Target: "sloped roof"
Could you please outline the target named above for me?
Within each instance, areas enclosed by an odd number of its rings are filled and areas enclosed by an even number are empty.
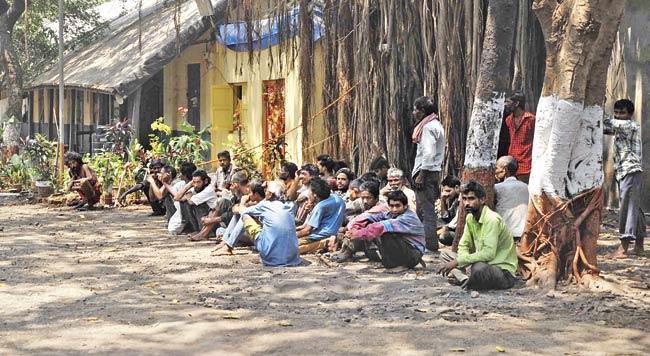
[[[174,21],[175,13],[174,2],[164,2],[142,11],[140,21],[136,11],[114,21],[109,27],[114,29],[107,36],[90,45],[65,56],[64,79],[66,87],[84,88],[124,96],[130,94],[177,56],[177,34]],[[180,33],[179,40],[181,52],[210,28],[208,19],[202,19],[194,0],[186,0],[180,5],[179,17]],[[31,88],[58,85],[58,62],[49,70],[35,78],[29,86]],[[227,0],[211,0],[218,15],[224,12]],[[139,38],[141,38],[141,50],[139,44]]]

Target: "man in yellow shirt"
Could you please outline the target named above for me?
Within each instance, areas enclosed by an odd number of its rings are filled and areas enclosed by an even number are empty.
[[[458,253],[445,252],[441,253],[441,258],[445,263],[439,272],[450,277],[450,282],[455,282],[461,284],[463,288],[479,290],[494,289],[510,289],[514,284],[518,261],[513,237],[500,215],[493,211],[485,205],[485,189],[473,179],[461,187],[461,197],[467,214],[464,231],[458,247]]]

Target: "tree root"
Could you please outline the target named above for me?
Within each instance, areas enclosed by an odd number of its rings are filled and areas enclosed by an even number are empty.
[[[558,280],[566,278],[587,286],[594,280],[598,278],[600,271],[596,266],[595,249],[602,209],[602,188],[594,188],[566,201],[561,201],[544,196],[531,197],[529,208],[529,220],[518,253],[520,261],[520,271],[524,277],[528,279],[527,285],[536,285],[546,289],[554,289]],[[586,204],[588,198],[590,203]]]

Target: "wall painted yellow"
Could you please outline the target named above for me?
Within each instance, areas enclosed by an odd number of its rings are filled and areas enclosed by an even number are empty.
[[[302,100],[299,75],[299,68],[297,59],[293,68],[290,69],[286,54],[281,55],[278,46],[255,53],[253,65],[249,64],[248,53],[231,51],[219,44],[206,48],[205,43],[188,47],[180,56],[164,68],[164,110],[166,122],[176,129],[182,119],[176,108],[187,106],[187,63],[201,63],[201,129],[212,125],[213,148],[211,157],[216,158],[216,152],[226,148],[225,137],[235,139],[232,128],[232,104],[234,96],[233,84],[245,86],[243,101],[246,107],[241,114],[245,131],[244,139],[251,148],[262,143],[263,133],[263,82],[267,80],[285,79],[285,126],[287,131],[297,127],[302,123]],[[316,66],[314,84],[315,89],[312,113],[317,112],[322,106],[322,90],[324,79],[324,70],[322,70],[322,48],[317,44],[314,58]],[[302,163],[302,128],[298,128],[287,135],[287,159]],[[314,140],[322,138],[322,115],[314,121]],[[261,158],[262,150],[256,149],[257,156]],[[275,64],[271,69],[271,56]],[[280,71],[280,60],[284,69]],[[230,116],[230,122],[223,119]]]

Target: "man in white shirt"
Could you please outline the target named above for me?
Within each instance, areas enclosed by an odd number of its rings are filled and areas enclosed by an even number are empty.
[[[438,251],[437,220],[435,208],[435,203],[440,194],[439,187],[441,170],[444,157],[445,143],[444,129],[437,116],[437,106],[430,97],[421,97],[415,100],[413,115],[418,123],[413,131],[412,142],[417,145],[414,166],[412,173],[417,202],[417,214],[424,225],[425,232],[426,248],[431,251]]]
[[[215,207],[218,199],[214,187],[210,185],[211,180],[205,170],[196,170],[192,175],[192,181],[186,185],[180,193],[176,200],[180,202],[180,208],[183,219],[187,221],[190,227],[192,232],[200,231],[203,226],[202,218],[208,215],[211,209]]]
[[[414,212],[418,211],[417,210],[416,195],[414,191],[405,186],[404,182],[403,171],[397,168],[390,168],[387,173],[387,185],[380,190],[380,200],[387,203],[386,199],[386,195],[391,191],[395,191],[399,190],[405,193],[408,199],[408,208]]]
[[[188,222],[183,220],[180,208],[180,203],[176,201],[177,195],[192,179],[192,175],[196,170],[196,166],[190,162],[183,162],[180,166],[180,171],[181,175],[180,179],[175,181],[176,175],[176,170],[171,166],[165,166],[159,175],[159,179],[163,186],[159,188],[157,185],[152,185],[152,190],[155,197],[163,202],[166,212],[166,218],[168,222],[168,231],[173,235],[177,235],[181,233]],[[178,199],[183,198],[179,194]]]
[[[517,160],[511,156],[503,156],[497,160],[495,174],[497,181],[503,181],[495,185],[496,212],[502,216],[503,220],[508,227],[515,240],[518,241],[523,233],[525,227],[529,197],[527,184],[517,179],[516,174],[518,167]]]

